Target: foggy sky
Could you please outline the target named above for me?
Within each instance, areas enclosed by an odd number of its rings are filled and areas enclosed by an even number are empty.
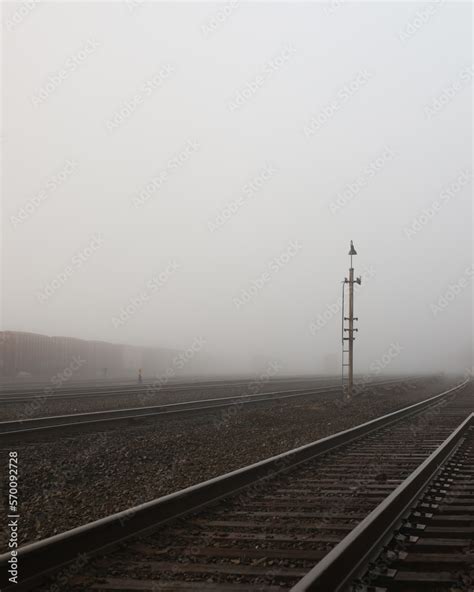
[[[204,337],[206,353],[237,359],[259,356],[284,360],[289,371],[321,371],[326,354],[340,354],[340,284],[347,274],[349,241],[353,238],[358,254],[354,259],[355,273],[362,276],[362,286],[356,286],[356,313],[359,319],[356,347],[356,372],[366,372],[394,346],[400,348],[385,371],[463,370],[472,366],[472,9],[470,3],[148,3],[126,2],[6,3],[3,8],[3,328],[143,345],[185,348],[197,337]]]

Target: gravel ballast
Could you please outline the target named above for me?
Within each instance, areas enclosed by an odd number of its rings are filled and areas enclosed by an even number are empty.
[[[341,380],[328,379],[311,381],[305,380],[288,382],[275,380],[250,382],[246,384],[230,384],[223,386],[218,385],[211,387],[197,387],[175,390],[166,386],[153,386],[145,387],[140,390],[131,386],[126,393],[119,393],[111,395],[99,394],[92,396],[71,396],[69,400],[65,399],[51,399],[40,390],[29,402],[15,402],[12,396],[11,401],[0,406],[0,421],[23,420],[32,418],[119,409],[159,405],[187,401],[196,401],[211,398],[251,395],[258,393],[280,392],[292,389],[322,388],[326,385],[339,385]]]
[[[47,441],[32,443],[2,444],[2,483],[7,484],[8,451],[18,450],[19,462],[20,543],[32,542],[126,509],[172,492],[340,431],[439,393],[460,381],[430,378],[423,381],[368,389],[348,404],[343,404],[333,396],[287,400],[258,407],[241,407],[183,418],[169,418],[137,427],[70,437],[50,437]],[[6,550],[6,532],[2,531],[1,550]],[[1,499],[6,503],[7,493],[4,484]]]

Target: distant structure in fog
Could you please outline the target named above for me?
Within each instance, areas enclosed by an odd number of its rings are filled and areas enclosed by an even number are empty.
[[[48,336],[34,333],[11,331],[2,331],[0,335],[0,378],[12,379],[27,375],[36,378],[53,377],[74,366],[73,374],[75,379],[92,378],[136,377],[138,368],[143,368],[143,376],[152,376],[164,372],[173,365],[173,361],[179,354],[178,350],[155,347],[140,347],[96,341],[90,341],[69,337]]]
[[[0,380],[31,379],[54,380],[56,375],[67,374],[66,380],[99,379],[109,379],[120,378],[136,380],[141,367],[143,380],[157,378],[162,385],[182,377],[187,379],[203,377],[226,376],[255,376],[263,380],[295,370],[286,367],[282,359],[277,356],[267,356],[260,354],[249,356],[226,356],[213,352],[209,352],[206,341],[202,337],[197,337],[181,349],[167,348],[156,346],[140,346],[120,344],[101,341],[90,341],[72,337],[63,337],[16,331],[0,331]]]

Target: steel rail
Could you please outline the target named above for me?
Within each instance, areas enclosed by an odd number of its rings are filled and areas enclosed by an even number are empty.
[[[53,391],[58,388],[52,383],[42,385],[34,390],[22,391],[6,391],[0,387],[0,402],[20,402],[37,398],[41,394],[51,400],[116,395],[120,394],[131,395],[146,391],[152,388],[158,391],[177,392],[206,388],[216,389],[228,387],[236,387],[254,384],[258,379],[242,381],[220,381],[197,383],[167,383],[162,385],[158,379],[154,381],[144,381],[141,385],[135,382],[124,385],[96,385],[67,387],[61,386],[59,392],[48,394],[43,392],[48,389]],[[284,384],[290,382],[323,382],[336,383],[338,379],[331,377],[317,377],[313,378],[289,378],[271,379],[266,383]]]
[[[0,438],[7,436],[17,435],[59,430],[63,428],[79,428],[83,426],[92,426],[96,427],[109,425],[113,423],[127,423],[154,417],[185,415],[191,413],[219,410],[236,405],[240,406],[313,395],[340,392],[342,388],[338,385],[332,385],[303,389],[293,389],[285,391],[276,391],[264,393],[240,395],[165,404],[151,406],[88,412],[55,416],[46,416],[22,420],[9,420],[0,422]],[[370,386],[379,386],[401,381],[385,381],[377,383],[370,383]]]
[[[118,378],[116,379],[86,379],[73,381],[69,380],[61,388],[64,390],[72,390],[92,388],[108,388],[116,386],[131,387],[138,386],[136,380],[129,377],[127,380]],[[233,377],[217,379],[185,380],[169,379],[167,383],[172,387],[186,387],[207,386],[235,384],[243,384],[257,380],[259,376]],[[42,382],[20,383],[10,383],[0,382],[0,390],[7,393],[26,392],[30,391],[35,392],[38,388],[42,388],[51,386],[51,381],[40,381]],[[270,380],[281,382],[285,382],[305,381],[335,379],[335,376],[325,375],[296,375],[294,376],[281,376],[278,378],[275,377]],[[143,386],[152,383],[158,378],[143,378]]]
[[[370,433],[442,403],[445,398],[464,388],[469,381],[465,381],[435,396],[333,435],[195,485],[68,531],[22,547],[18,551],[18,564],[22,566],[19,583],[9,587],[4,575],[7,571],[9,552],[0,556],[0,586],[6,586],[4,590],[24,591],[33,589],[47,575],[75,561],[79,556],[88,560],[97,554],[113,547],[131,537],[144,534],[179,517],[214,503],[251,485],[271,478],[304,462],[355,440]]]
[[[365,570],[369,562],[393,535],[393,531],[440,470],[454,452],[469,428],[474,425],[474,413],[471,413],[459,427],[410,475],[382,502],[310,571],[296,585],[291,588],[291,592],[316,592],[320,591],[343,592],[350,590],[352,580]]]
[[[141,385],[134,383],[122,388],[117,388],[93,386],[79,390],[70,390],[61,388],[61,392],[48,394],[41,390],[37,390],[19,394],[5,393],[0,398],[0,402],[5,404],[27,402],[36,400],[40,397],[49,401],[82,399],[115,396],[131,396],[150,393],[150,389],[156,394],[198,390],[210,388],[214,389],[243,386],[256,384],[256,379],[242,382],[235,382],[196,384],[162,385],[157,381],[145,383]],[[341,383],[335,378],[318,378],[314,379],[271,379],[267,384],[275,383],[284,385],[289,382],[299,383],[301,382],[328,382],[314,387],[325,386],[336,386]],[[402,378],[388,379],[385,382],[404,382],[408,380],[417,380],[426,379],[426,376],[410,376]],[[369,385],[375,383],[371,380],[376,376],[364,379],[363,383]],[[56,387],[48,385],[50,389],[54,391]]]
[[[307,389],[295,389],[287,391],[278,391],[253,395],[245,395],[172,403],[153,406],[88,412],[57,416],[47,416],[22,420],[13,420],[0,422],[0,437],[8,435],[50,430],[74,426],[99,425],[103,423],[143,419],[160,416],[178,415],[201,411],[208,411],[236,405],[244,405],[310,395],[336,392],[340,391],[340,386],[331,386]]]

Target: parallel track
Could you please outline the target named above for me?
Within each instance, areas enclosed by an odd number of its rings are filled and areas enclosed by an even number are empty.
[[[357,531],[365,517],[410,479],[424,459],[437,449],[474,409],[474,401],[463,384],[435,397],[322,440],[154,501],[24,548],[19,556],[24,572],[23,586],[14,590],[38,589],[38,579],[63,564],[62,572],[47,583],[45,588],[72,591],[95,590],[122,591],[139,590],[176,592],[186,590],[199,590],[203,592],[250,591],[275,592],[295,586],[295,590],[322,590],[329,592],[336,588],[306,586],[303,581],[310,577],[315,563],[319,565]],[[73,565],[79,556],[83,559],[79,576]],[[105,549],[113,549],[106,556],[91,558]],[[124,548],[116,548],[118,543],[130,538]],[[0,561],[4,565],[7,558],[5,554]]]
[[[105,397],[144,395],[151,399],[154,395],[205,390],[228,390],[234,388],[241,388],[245,390],[272,388],[278,385],[296,385],[308,383],[316,383],[322,386],[340,385],[340,378],[317,377],[313,378],[293,378],[271,379],[267,381],[258,379],[242,381],[216,381],[205,383],[188,383],[178,384],[156,381],[145,382],[141,385],[134,383],[123,385],[119,384],[105,386],[101,385],[72,387],[68,386],[57,387],[49,385],[25,392],[18,390],[7,392],[1,389],[0,404],[25,403],[39,399],[47,401],[83,399]],[[426,375],[400,378],[385,378],[384,383],[392,383],[403,382],[407,380],[426,380]],[[369,385],[377,383],[377,375],[371,377],[364,377],[363,383]]]
[[[9,391],[4,388],[0,389],[0,403],[9,403],[28,402],[41,397],[48,400],[72,400],[78,398],[90,398],[121,395],[126,396],[143,394],[147,395],[165,392],[173,392],[192,391],[204,389],[208,390],[250,386],[255,385],[271,386],[280,384],[295,383],[327,383],[328,385],[340,383],[340,379],[324,377],[302,378],[288,378],[272,379],[263,383],[256,378],[243,381],[220,381],[185,383],[175,383],[157,380],[145,382],[141,384],[134,383],[102,385],[98,384],[73,386],[65,385],[57,387],[53,384],[44,384],[30,390],[14,389]]]
[[[134,423],[145,420],[206,412],[219,411],[229,407],[262,404],[291,398],[322,394],[341,393],[341,386],[337,385],[269,392],[256,394],[248,394],[208,399],[122,409],[116,409],[64,415],[40,417],[28,419],[12,420],[0,422],[0,439],[6,437],[51,433],[60,430],[82,429],[87,427],[98,428],[106,426]],[[392,380],[380,382],[371,382],[368,386],[380,386],[404,381]]]

